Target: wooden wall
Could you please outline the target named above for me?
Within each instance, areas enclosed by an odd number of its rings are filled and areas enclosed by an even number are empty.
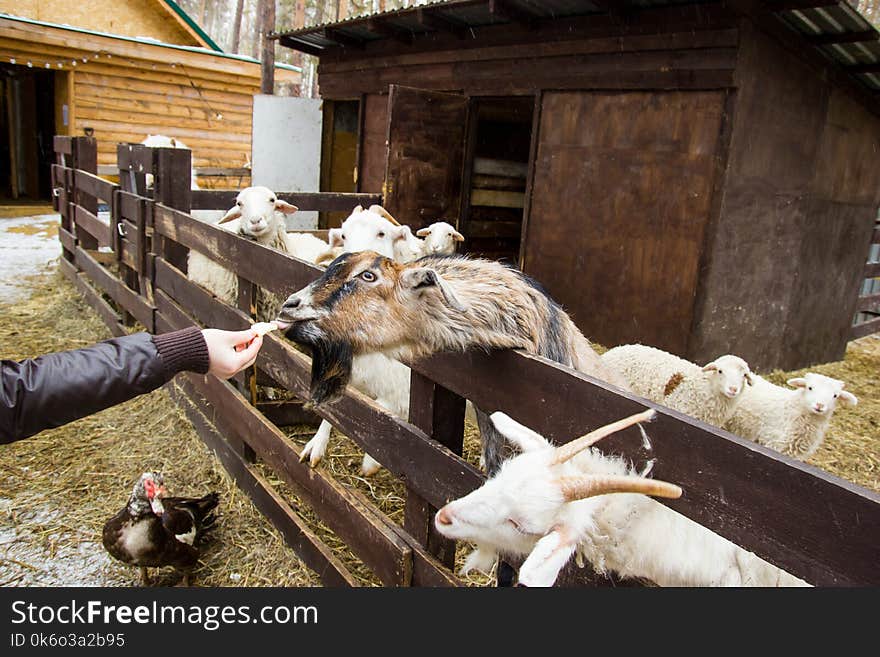
[[[202,45],[171,13],[167,11],[155,0],[128,0],[121,2],[114,0],[0,0],[0,12],[46,22],[69,25],[81,28],[132,37],[150,37],[166,43],[197,46]]]
[[[531,207],[524,247],[524,270],[545,285],[555,299],[562,303],[585,334],[606,346],[640,342],[682,354],[686,348],[692,317],[705,231],[710,216],[716,158],[719,152],[725,92],[583,92],[547,92],[543,94]]]
[[[776,368],[791,369],[842,358],[880,195],[880,120],[844,91],[826,81],[817,69],[783,48],[770,38],[744,21],[731,146],[718,219],[710,235],[691,342],[686,354],[697,360],[708,360],[728,351],[742,355],[758,372]]]
[[[240,167],[250,160],[251,143],[252,101],[260,86],[260,64],[182,50],[29,25],[15,21],[0,19],[0,59],[15,58],[20,64],[30,60],[41,68],[45,62],[68,77],[65,86],[74,97],[69,105],[72,118],[66,134],[82,135],[85,128],[92,128],[99,145],[99,165],[113,165],[116,161],[116,143],[121,142],[139,142],[150,134],[163,134],[181,140],[193,150],[194,165],[198,167]],[[299,78],[297,73],[276,69],[276,79]],[[223,179],[209,180],[205,184],[228,184]],[[64,69],[56,69],[58,60],[64,63]],[[69,64],[77,58],[76,68]]]

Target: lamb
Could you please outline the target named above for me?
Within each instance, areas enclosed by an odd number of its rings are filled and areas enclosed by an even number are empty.
[[[821,444],[838,402],[854,407],[858,402],[857,397],[844,389],[845,382],[815,373],[808,373],[802,377],[790,378],[787,382],[794,390],[775,385],[755,374],[754,386],[743,395],[743,399],[724,428],[736,434],[798,459],[807,460],[813,455]]]
[[[551,586],[573,554],[586,558],[598,573],[612,571],[625,578],[645,578],[661,586],[806,586],[804,582],[646,496],[676,498],[683,494],[679,486],[638,476],[620,457],[605,456],[591,446],[604,437],[639,422],[649,421],[656,412],[649,410],[608,425],[560,447],[552,446],[545,438],[498,411],[491,416],[492,424],[522,452],[504,463],[498,473],[478,489],[440,509],[435,516],[435,528],[447,538],[474,542],[478,549],[468,557],[463,570],[477,568],[487,572],[500,554],[517,557],[528,555],[519,571],[519,583],[528,586]]]
[[[309,348],[312,353],[311,402],[318,405],[335,401],[350,378],[354,354],[379,352],[394,359],[413,360],[441,351],[465,351],[469,349],[514,348],[537,354],[627,389],[625,380],[605,365],[563,309],[536,283],[521,272],[498,262],[457,256],[427,256],[413,263],[401,264],[373,252],[345,253],[333,262],[319,279],[287,298],[276,320],[288,338]],[[475,412],[482,437],[487,472],[494,473],[503,459],[504,441],[488,420],[488,415],[477,408]]]
[[[296,207],[280,199],[268,188],[257,186],[243,189],[238,194],[236,203],[218,223],[225,229],[254,241],[311,262],[328,248],[326,242],[308,234],[286,234],[284,214],[291,214],[297,211]],[[228,304],[237,303],[238,287],[238,276],[195,250],[191,250],[188,257],[188,275],[189,279],[207,289]],[[264,322],[273,319],[279,300],[272,294],[261,291],[257,299],[257,321]]]
[[[379,205],[373,205],[366,211],[360,206],[356,207],[339,229],[331,229],[330,243],[346,251],[372,250],[400,262],[406,262],[421,256],[421,240],[413,237],[409,227],[397,225],[393,217]],[[397,361],[379,353],[355,355],[352,360],[351,385],[372,398],[381,406],[398,417],[406,418],[409,412],[410,368]],[[318,430],[302,451],[301,460],[308,460],[313,468],[325,457],[333,425],[323,419]],[[365,453],[361,468],[362,473],[366,476],[374,475],[381,466],[376,460]]]
[[[423,251],[423,255],[450,255],[455,253],[457,242],[463,242],[465,238],[451,225],[445,221],[436,222],[425,228],[418,230],[416,236],[424,238]]]
[[[742,397],[745,386],[752,384],[752,376],[748,364],[742,359],[733,355],[723,355],[701,367],[691,362],[669,353],[652,347],[635,344],[616,347],[604,353],[600,359],[624,375],[635,393],[706,422],[721,427],[733,414]]]
[[[181,141],[174,138],[163,135],[149,135],[139,143],[150,147],[157,148],[163,147],[168,148],[177,148],[191,150],[188,146]],[[191,190],[199,190],[200,188],[197,182],[195,167],[192,165],[191,174]],[[148,188],[153,186],[153,174],[146,174],[145,183]]]

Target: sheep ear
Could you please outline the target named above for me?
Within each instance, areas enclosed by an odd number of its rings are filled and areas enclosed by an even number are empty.
[[[298,211],[298,207],[280,199],[277,199],[275,203],[275,209],[285,214],[292,214]]]
[[[789,385],[796,388],[803,388],[807,386],[806,378],[797,377],[799,378],[793,378],[788,380],[787,383]]]
[[[839,394],[839,398],[845,405],[854,406],[858,405],[858,400],[855,395],[847,391],[841,391]]]
[[[403,240],[412,235],[410,227],[405,225],[402,225],[392,231],[394,236],[393,241]]]
[[[334,228],[329,230],[328,235],[328,242],[330,247],[344,247],[343,232],[341,228]]]
[[[490,419],[497,430],[512,444],[516,446],[523,452],[532,451],[549,447],[549,444],[544,437],[525,426],[517,422],[504,413],[499,411],[491,414]]]
[[[459,312],[466,312],[467,308],[456,296],[451,288],[435,270],[424,267],[420,267],[406,270],[402,272],[400,279],[402,286],[414,290],[435,288],[441,293],[444,304],[450,308]]]
[[[431,234],[431,228],[422,228],[417,231],[416,234],[419,237],[426,237]]]
[[[706,364],[702,369],[702,371],[706,372],[713,371],[717,371],[718,367],[717,366],[714,362],[713,362]]]
[[[453,230],[451,234],[455,242],[456,241],[461,242],[465,241],[465,239],[463,235],[462,235],[457,231]]]
[[[223,224],[238,218],[241,216],[241,208],[236,205],[231,208],[227,212],[220,220],[217,224]]]
[[[575,534],[563,526],[555,529],[543,537],[538,541],[521,567],[519,573],[519,585],[533,587],[548,587],[554,584],[560,572],[570,559],[576,547],[575,541],[570,537]]]
[[[744,376],[746,382],[749,386],[753,386],[754,384],[754,379],[752,373],[748,372],[746,372]]]
[[[364,209],[362,205],[358,205],[353,209],[352,214],[362,212],[364,211]]]

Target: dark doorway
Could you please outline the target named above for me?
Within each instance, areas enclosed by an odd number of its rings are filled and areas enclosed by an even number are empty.
[[[325,100],[323,104],[323,128],[320,190],[327,192],[357,192],[356,177],[360,100],[335,101]],[[340,226],[343,220],[348,216],[349,212],[321,212],[320,228],[331,228]]]
[[[32,200],[49,199],[51,195],[50,166],[53,161],[53,136],[55,131],[54,112],[54,72],[25,66],[2,64],[0,68],[0,160],[0,198],[15,200]]]
[[[467,187],[463,194],[462,207],[459,229],[465,237],[464,250],[471,254],[518,264],[534,110],[534,97],[527,96],[472,98],[467,153],[464,165],[464,177]]]

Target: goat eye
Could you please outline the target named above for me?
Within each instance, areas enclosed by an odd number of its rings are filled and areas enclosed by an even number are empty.
[[[238,207],[242,207],[242,203],[241,201],[237,201],[236,203]]]
[[[376,280],[376,276],[372,271],[366,270],[360,274],[360,278],[367,282],[373,282]]]
[[[721,369],[720,369],[718,369],[717,372],[719,375],[724,373],[723,372]]]
[[[834,394],[834,396],[833,396],[835,399],[838,398],[838,394]]]
[[[271,203],[275,203],[276,201],[276,199],[274,198],[272,198],[268,201]]]
[[[377,236],[380,239],[385,237],[385,233],[383,232],[379,232]]]

